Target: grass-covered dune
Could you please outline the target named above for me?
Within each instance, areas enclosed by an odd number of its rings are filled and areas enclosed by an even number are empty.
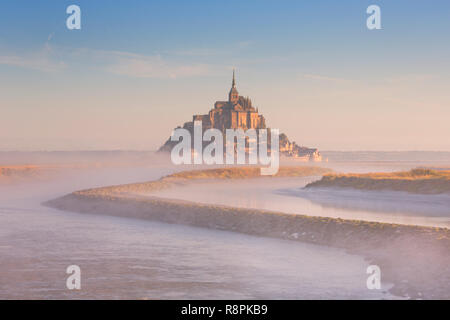
[[[420,194],[433,194],[450,193],[450,171],[446,170],[416,169],[403,172],[381,173],[351,174],[325,174],[322,179],[309,184],[304,188],[327,187],[352,188],[362,190],[384,190],[401,191]]]
[[[229,168],[224,168],[201,170],[184,171],[167,176],[167,178],[199,179],[237,179],[254,178],[261,177],[260,168],[256,167],[233,167]],[[281,166],[274,177],[294,177],[315,176],[319,176],[330,172],[333,170],[325,168],[312,166]]]
[[[39,169],[39,167],[34,165],[10,165],[8,166],[0,166],[0,177],[25,176],[34,173]]]
[[[0,184],[13,182],[20,181],[24,181],[37,178],[41,176],[43,169],[42,167],[34,165],[0,165]]]
[[[196,181],[205,180],[214,180],[245,179],[265,177],[266,178],[320,176],[332,172],[332,169],[310,166],[281,166],[276,176],[261,176],[259,167],[239,167],[223,168],[200,170],[183,171],[165,176],[158,180],[154,181],[113,186],[90,189],[74,192],[76,194],[94,197],[99,196],[108,196],[114,194],[141,193],[145,193],[165,189],[175,185],[184,184]]]

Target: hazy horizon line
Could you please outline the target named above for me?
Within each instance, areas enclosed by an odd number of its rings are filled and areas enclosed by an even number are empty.
[[[158,150],[144,149],[93,149],[91,150],[87,149],[69,150],[56,149],[52,150],[0,150],[1,153],[27,153],[48,152],[48,153],[55,152],[158,152]],[[327,152],[364,152],[368,153],[387,152],[395,153],[418,152],[425,152],[446,153],[450,153],[450,150],[410,150],[412,149],[406,150],[366,150],[362,149],[346,150],[318,150],[322,153]]]

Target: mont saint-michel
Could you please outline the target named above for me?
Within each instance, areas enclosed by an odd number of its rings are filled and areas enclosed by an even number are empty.
[[[258,130],[267,128],[265,118],[253,104],[250,98],[239,95],[236,85],[235,72],[233,71],[232,83],[231,88],[228,94],[228,100],[224,101],[216,101],[213,108],[207,114],[193,115],[192,121],[184,123],[183,128],[186,129],[193,135],[194,131],[194,122],[201,121],[203,132],[209,129],[214,128],[220,130],[223,134],[228,129],[240,129],[244,130],[253,129]],[[294,141],[291,142],[285,134],[281,133],[279,137],[279,151],[281,155],[295,158],[305,161],[322,161],[321,153],[315,148],[309,148],[299,145]],[[158,151],[163,151],[170,152],[177,143],[169,138],[162,147]]]

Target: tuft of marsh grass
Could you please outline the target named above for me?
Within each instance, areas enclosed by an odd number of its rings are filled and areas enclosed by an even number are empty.
[[[436,170],[420,168],[416,168],[409,171],[382,173],[348,174],[325,174],[322,179],[309,184],[304,188],[319,187],[336,187],[351,188],[363,190],[385,190],[402,191],[421,194],[431,194],[450,193],[450,170]]]
[[[226,179],[244,179],[266,177],[261,175],[259,167],[233,167],[229,168],[223,168],[185,171],[168,175],[163,177],[159,180],[140,183],[136,183],[104,187],[73,192],[75,194],[93,197],[104,197],[112,194],[145,193],[169,188],[176,184],[183,183],[187,183],[191,181],[207,179],[215,179],[219,180]],[[282,166],[274,177],[295,177],[318,176],[331,172],[333,170],[319,167],[295,166]]]

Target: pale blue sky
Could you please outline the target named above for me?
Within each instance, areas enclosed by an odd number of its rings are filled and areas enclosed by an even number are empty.
[[[450,3],[445,1],[161,1],[0,1],[0,150],[145,149],[156,149],[170,134],[172,128],[190,119],[193,113],[206,113],[216,100],[224,100],[229,89],[232,67],[237,68],[238,89],[241,94],[250,96],[271,127],[278,128],[300,144],[325,150],[450,150],[450,95],[448,91],[450,83]],[[67,30],[65,8],[71,4],[79,4],[82,12],[82,30]],[[366,27],[366,9],[371,3],[381,6],[382,30],[369,31]]]

